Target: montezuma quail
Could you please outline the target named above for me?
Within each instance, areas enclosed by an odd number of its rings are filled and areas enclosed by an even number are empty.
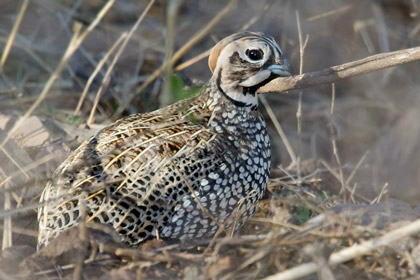
[[[214,75],[197,96],[150,113],[131,115],[110,125],[82,144],[56,171],[52,180],[44,190],[41,199],[44,205],[39,212],[39,246],[44,246],[61,232],[80,223],[81,207],[87,210],[87,222],[105,223],[113,226],[124,242],[134,246],[148,238],[157,237],[164,239],[192,239],[209,238],[222,226],[226,231],[239,228],[254,211],[266,188],[270,170],[270,144],[265,122],[258,110],[257,89],[277,76],[289,76],[289,66],[278,45],[272,37],[260,33],[242,32],[230,36],[221,41],[213,48],[209,58],[209,66]]]

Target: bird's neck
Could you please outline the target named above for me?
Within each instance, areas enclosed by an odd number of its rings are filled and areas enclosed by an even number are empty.
[[[212,89],[212,93],[216,94],[216,92],[220,93],[225,96],[227,100],[231,102],[234,106],[247,108],[252,110],[256,110],[258,106],[258,96],[255,91],[257,90],[253,88],[245,88],[238,85],[238,82],[233,82],[226,78],[221,77],[220,79],[221,75],[216,75],[218,76],[213,76],[210,80],[210,86]]]
[[[218,132],[226,131],[233,134],[244,134],[244,132],[248,130],[249,123],[264,122],[262,117],[258,110],[257,106],[239,106],[234,102],[224,93],[217,89],[217,85],[209,83],[204,94],[208,96],[199,96],[207,100],[206,105],[210,117],[208,123],[208,125],[215,127]]]

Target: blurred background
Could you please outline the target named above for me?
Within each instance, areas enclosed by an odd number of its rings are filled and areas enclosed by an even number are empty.
[[[198,32],[220,13],[229,1],[196,1],[190,0],[156,1],[113,66],[114,50],[90,86],[79,112],[75,111],[86,83],[97,65],[124,32],[129,32],[149,1],[118,0],[72,56],[45,99],[19,129],[12,134],[9,145],[14,161],[4,154],[0,155],[1,182],[34,187],[25,189],[25,196],[34,199],[59,163],[90,134],[121,117],[133,113],[150,111],[194,93],[211,75],[205,58],[179,71],[166,71],[139,93],[141,86],[155,71]],[[271,93],[265,95],[294,150],[304,162],[313,162],[318,168],[341,170],[350,187],[367,200],[373,200],[380,192],[418,206],[420,198],[420,63],[416,62],[341,81],[335,84],[336,95],[333,118],[330,117],[332,86],[326,85],[281,94]],[[363,58],[370,55],[418,46],[420,41],[420,3],[416,0],[316,0],[295,0],[261,1],[239,0],[226,16],[221,19],[210,32],[195,44],[174,64],[173,69],[208,50],[219,40],[243,29],[267,33],[276,39],[298,73],[300,64],[298,25],[299,18],[302,38],[307,41],[303,57],[303,72],[313,71]],[[73,34],[74,23],[79,22],[85,28],[95,19],[106,1],[96,0],[31,0],[26,10],[9,53],[0,73],[0,126],[2,139],[18,120],[34,103],[63,56]],[[4,50],[24,1],[0,0],[0,54]],[[267,116],[273,147],[273,169],[290,166],[291,160],[271,120]],[[96,95],[108,68],[113,67],[108,84],[99,102],[93,123],[86,125]],[[320,187],[333,193],[340,189],[340,181],[331,176],[320,182]],[[302,135],[298,136],[296,115],[300,91],[302,94]],[[336,142],[339,162],[333,152],[333,138]],[[261,105],[262,112],[266,115],[266,109]]]

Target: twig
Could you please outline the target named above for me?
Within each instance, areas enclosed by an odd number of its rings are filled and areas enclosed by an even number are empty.
[[[0,145],[0,150],[4,147],[5,143],[7,143],[13,133],[23,124],[24,120],[30,116],[46,97],[49,91],[60,74],[75,51],[79,48],[82,43],[93,29],[97,26],[99,22],[111,7],[114,4],[115,0],[109,0],[103,7],[97,15],[93,22],[90,24],[84,32],[80,34],[81,28],[82,27],[80,23],[76,23],[74,26],[74,34],[60,62],[55,70],[48,80],[42,91],[37,99],[27,111],[15,124],[10,130],[5,138]]]
[[[367,150],[363,155],[349,175],[345,182],[346,185],[349,185],[351,181],[362,164],[366,158],[369,153],[369,150]]]
[[[209,49],[192,58],[180,64],[174,68],[174,71],[180,71],[190,66],[207,57],[210,55],[211,49]]]
[[[3,52],[2,55],[0,62],[0,73],[7,59],[9,53],[13,44],[15,38],[20,25],[24,14],[29,4],[29,0],[24,0],[24,2],[23,2],[17,18],[11,32]]]
[[[334,157],[335,157],[338,168],[339,174],[339,180],[341,184],[341,187],[340,194],[342,193],[344,197],[344,202],[346,202],[346,193],[347,185],[345,182],[344,177],[343,170],[340,157],[339,156],[338,150],[336,142],[336,134],[334,128],[334,119],[335,97],[335,83],[332,83],[332,95],[331,99],[330,116],[330,120],[329,127]]]
[[[100,71],[105,63],[107,62],[109,58],[116,48],[116,47],[120,45],[121,41],[125,39],[127,35],[128,34],[124,32],[118,39],[111,47],[108,51],[102,58],[97,65],[95,69],[90,76],[79,99],[77,106],[74,112],[73,113],[74,116],[78,115],[88,91],[90,87],[97,75]]]
[[[294,152],[292,147],[277,118],[270,105],[267,101],[263,95],[260,95],[260,100],[264,106],[266,110],[268,115],[272,121],[280,137],[288,152],[292,162],[292,164],[296,164],[297,161],[295,152]]]
[[[302,138],[302,91],[300,91],[299,94],[298,108],[296,113],[297,123],[298,145],[297,157],[297,161],[291,164],[296,164],[297,174],[297,178],[298,186],[302,185],[301,184],[301,172]],[[300,21],[300,16],[297,10],[295,12],[298,31],[299,47],[299,74],[303,74],[303,62],[304,52],[306,45],[308,41],[308,37],[307,35],[304,43],[302,40],[302,35]]]
[[[391,243],[412,235],[420,233],[420,218],[408,225],[389,232],[380,237],[371,239],[360,244],[342,250],[336,253],[334,253],[329,257],[328,264],[332,266],[340,264],[365,255],[384,246],[388,246]],[[296,279],[315,273],[318,269],[318,265],[313,262],[309,262],[271,276],[264,278],[264,280],[275,280]]]
[[[380,192],[377,197],[370,202],[370,204],[379,203],[384,194],[386,194],[388,191],[388,182],[386,182],[383,186]]]
[[[416,48],[404,49],[402,50],[374,55],[355,61],[335,66],[318,71],[306,73],[289,77],[276,78],[269,83],[259,89],[257,93],[280,92],[284,92],[290,90],[310,87],[323,84],[328,84],[347,78],[359,75],[386,68],[420,60],[420,47],[414,47]]]
[[[335,14],[344,12],[354,7],[354,6],[350,4],[345,6],[344,6],[340,8],[332,10],[322,13],[318,15],[313,16],[306,19],[307,22],[318,20],[322,18],[329,17],[327,16],[335,15]]]
[[[110,77],[115,65],[117,62],[128,43],[135,31],[143,20],[155,1],[151,0],[136,22],[131,29],[128,34],[123,41],[121,45],[106,72],[103,79],[99,89],[98,90],[89,116],[86,123],[89,127],[93,123],[94,119],[94,115],[98,104],[101,97],[103,93],[108,86],[110,81]]]
[[[34,237],[36,238],[38,235],[38,231],[33,229],[17,227],[14,225],[12,229],[12,233],[20,234],[23,235],[27,236]],[[3,230],[4,228],[4,226],[0,224],[0,230]],[[1,280],[1,276],[0,278]]]
[[[2,250],[4,250],[12,246],[12,218],[10,217],[6,217],[3,222],[3,231],[2,246]],[[9,192],[6,192],[4,196],[4,210],[8,211],[7,210],[11,209],[11,196]]]
[[[201,40],[223,17],[227,15],[232,8],[237,4],[237,0],[231,0],[222,11],[221,11],[203,28],[199,32],[192,36],[192,38],[177,51],[175,53],[170,60],[167,61],[159,68],[152,74],[149,77],[136,92],[134,95],[130,96],[122,106],[118,109],[114,115],[119,115],[126,107],[131,101],[134,97],[142,92],[156,79],[167,69],[173,66],[187,51]]]

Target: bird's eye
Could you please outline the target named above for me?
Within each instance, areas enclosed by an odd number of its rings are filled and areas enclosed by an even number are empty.
[[[250,59],[254,61],[261,60],[263,58],[263,54],[262,50],[258,49],[247,49],[245,53]]]

